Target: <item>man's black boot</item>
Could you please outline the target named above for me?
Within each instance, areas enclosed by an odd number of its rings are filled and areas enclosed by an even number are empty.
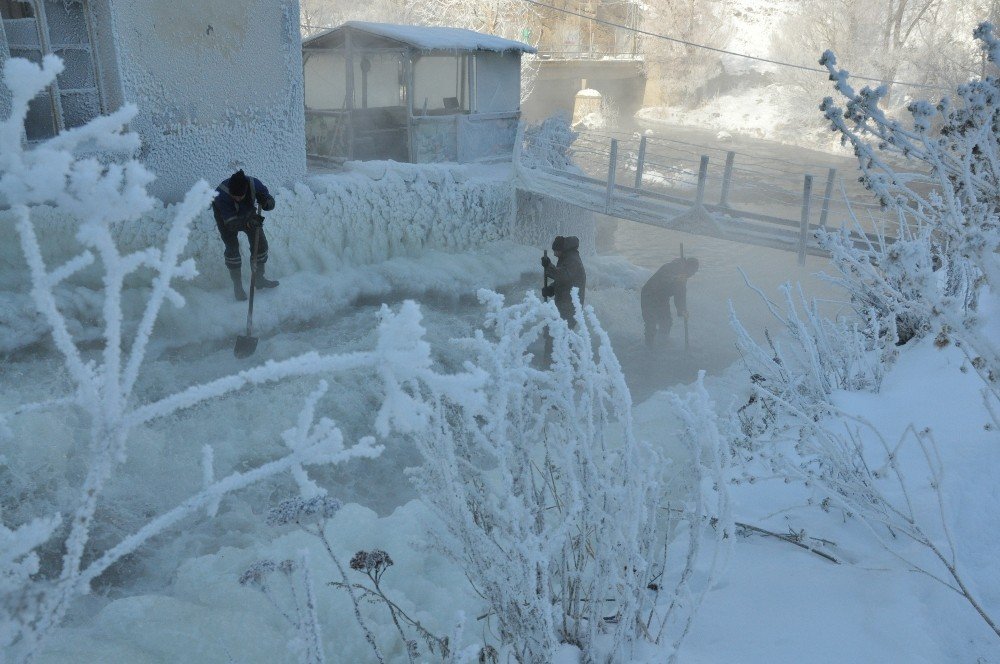
[[[257,269],[256,282],[256,286],[260,288],[274,288],[279,285],[279,281],[267,279],[265,275],[265,263],[260,263]]]
[[[241,268],[231,268],[229,271],[233,283],[235,300],[240,301],[245,301],[248,299],[242,283],[241,272]]]

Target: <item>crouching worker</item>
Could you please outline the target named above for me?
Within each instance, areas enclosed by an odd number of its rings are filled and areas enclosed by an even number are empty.
[[[688,279],[697,272],[699,264],[696,258],[679,258],[664,265],[652,275],[642,288],[640,301],[645,330],[645,341],[647,346],[652,346],[658,331],[668,336],[672,325],[670,309],[670,298],[673,300],[678,316],[687,317],[688,313],[686,302],[686,284]]]
[[[241,259],[238,232],[246,233],[250,245],[252,269],[256,271],[256,286],[262,288],[273,288],[279,285],[278,281],[266,279],[265,266],[268,256],[268,243],[262,228],[264,218],[257,213],[256,205],[266,212],[274,209],[275,201],[263,183],[257,179],[246,175],[243,170],[239,170],[218,186],[212,208],[219,232],[225,247],[224,251],[225,263],[230,272],[236,301],[247,300],[241,277]]]
[[[586,272],[579,251],[579,238],[575,236],[557,236],[552,243],[552,250],[557,260],[555,264],[545,255],[541,260],[545,276],[553,282],[543,289],[543,296],[552,297],[562,319],[566,320],[570,329],[576,326],[575,312],[571,294],[572,288],[577,288],[580,305],[584,304],[586,285]],[[547,360],[551,358],[552,346],[552,337],[547,333],[545,352]]]

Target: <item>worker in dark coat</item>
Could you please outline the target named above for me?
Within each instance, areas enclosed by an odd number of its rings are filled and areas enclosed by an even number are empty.
[[[262,288],[273,288],[279,285],[278,281],[266,279],[265,266],[268,256],[268,243],[262,227],[263,217],[258,214],[256,206],[267,212],[274,208],[275,201],[264,184],[260,180],[246,175],[243,170],[239,170],[218,186],[212,207],[216,223],[225,248],[224,252],[225,262],[233,282],[235,299],[239,301],[247,300],[247,296],[242,284],[241,273],[241,259],[238,232],[247,234],[252,254],[254,250],[254,235],[259,232],[259,241],[256,257],[251,256],[251,261],[256,261],[256,286]]]
[[[578,288],[580,304],[584,303],[586,284],[586,272],[579,251],[579,238],[575,236],[557,236],[552,243],[552,250],[557,259],[555,264],[545,255],[541,260],[545,276],[552,280],[547,290],[543,289],[543,296],[554,297],[555,303],[561,317],[568,322],[570,328],[575,327],[574,307],[570,293],[574,287]]]
[[[645,341],[648,346],[652,347],[658,330],[668,336],[672,325],[672,319],[670,311],[670,299],[672,298],[678,316],[687,317],[686,290],[687,280],[696,273],[699,265],[696,258],[679,258],[664,265],[651,276],[641,289],[641,308],[645,329]]]
[[[552,250],[557,260],[555,264],[545,255],[541,260],[545,277],[551,279],[551,283],[543,288],[542,294],[546,297],[553,297],[561,318],[566,320],[570,329],[575,328],[576,322],[574,305],[572,299],[572,289],[577,287],[580,306],[584,304],[586,285],[586,272],[579,251],[579,238],[574,236],[557,236],[552,243]],[[552,357],[553,338],[546,328],[545,337],[545,359],[550,362]]]

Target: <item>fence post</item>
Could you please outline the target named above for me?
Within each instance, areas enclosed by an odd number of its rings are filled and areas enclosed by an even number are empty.
[[[647,138],[645,134],[641,138],[639,148],[636,174],[635,181],[635,188],[641,190],[644,167],[644,163],[647,144]]]
[[[802,213],[800,223],[800,227],[798,249],[798,264],[801,266],[805,265],[806,247],[809,222],[812,184],[812,176],[807,174],[804,178],[804,187]]]
[[[605,208],[606,214],[610,214],[616,178],[618,143],[618,139],[612,139],[611,144],[609,161],[608,176],[606,199]]]
[[[828,172],[828,176],[826,184],[820,219],[819,224],[822,229],[826,229],[827,221],[834,183],[836,177],[837,169],[835,168],[830,168]]]
[[[735,156],[735,152],[729,151],[727,154],[723,179],[722,188],[720,199],[720,206],[728,207],[728,199],[731,180]]]
[[[706,155],[702,155],[700,163],[698,181],[696,201],[696,206],[701,207],[704,201],[704,197],[707,180],[707,176],[709,157]]]

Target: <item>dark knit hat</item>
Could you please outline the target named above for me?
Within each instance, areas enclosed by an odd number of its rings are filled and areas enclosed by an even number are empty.
[[[693,274],[697,271],[699,267],[699,263],[698,259],[691,257],[685,259],[685,265],[686,269],[689,274]]]
[[[228,187],[230,194],[234,196],[242,196],[246,194],[249,188],[249,180],[242,169],[235,173],[229,178]]]
[[[551,246],[552,251],[557,252],[563,250],[565,242],[565,238],[562,236],[556,236]]]

